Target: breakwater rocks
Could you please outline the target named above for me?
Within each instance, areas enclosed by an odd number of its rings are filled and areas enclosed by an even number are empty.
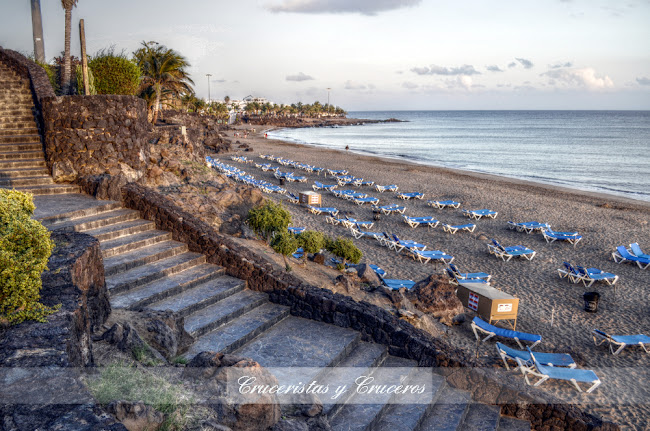
[[[272,126],[278,128],[298,128],[321,127],[335,127],[382,123],[402,122],[404,120],[399,120],[394,118],[382,120],[360,119],[340,117],[323,118],[291,117],[256,117],[252,116],[241,118],[246,123],[255,125]]]

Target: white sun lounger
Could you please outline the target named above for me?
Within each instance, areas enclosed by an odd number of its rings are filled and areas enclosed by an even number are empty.
[[[442,224],[443,231],[448,232],[446,233],[454,234],[460,230],[463,230],[471,233],[475,230],[476,226],[477,225],[473,224],[469,223],[470,224],[457,225],[451,226],[453,225],[446,224]]]

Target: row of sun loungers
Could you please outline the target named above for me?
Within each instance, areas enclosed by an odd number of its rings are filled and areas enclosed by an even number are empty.
[[[612,254],[613,259],[617,263],[632,263],[638,265],[638,267],[644,270],[650,267],[650,255],[644,253],[638,243],[631,244],[629,249],[624,246],[618,246],[616,250]]]
[[[258,188],[267,193],[274,193],[285,194],[287,193],[286,189],[262,180],[256,180],[252,175],[248,175],[243,171],[235,167],[230,166],[208,156],[206,156],[206,163],[211,167],[217,170],[226,176],[236,181],[242,182]]]
[[[559,278],[565,278],[575,284],[583,281],[584,287],[589,287],[597,281],[602,281],[609,285],[615,285],[619,277],[612,273],[605,272],[597,268],[585,268],[581,266],[574,266],[568,262],[563,262],[563,268],[558,269]]]

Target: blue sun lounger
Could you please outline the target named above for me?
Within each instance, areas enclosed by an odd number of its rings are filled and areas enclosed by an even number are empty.
[[[631,245],[630,243],[630,248],[633,254],[637,257],[643,258],[650,259],[650,255],[644,253],[639,244],[637,243],[632,243]]]
[[[501,258],[505,261],[509,261],[513,257],[522,257],[528,260],[532,260],[536,253],[535,251],[526,247],[520,245],[514,246],[504,247],[499,244],[495,239],[492,239],[492,244],[487,244],[489,253]]]
[[[526,383],[532,386],[537,386],[549,379],[568,381],[573,384],[579,392],[583,392],[578,383],[590,383],[591,385],[585,392],[590,393],[598,387],[601,383],[594,371],[574,368],[567,368],[542,365],[536,358],[537,354],[533,352],[528,347],[528,351],[534,364],[534,368],[522,369]],[[540,379],[534,385],[529,378],[531,375]]]
[[[555,241],[564,241],[568,242],[574,246],[582,239],[582,236],[577,233],[579,232],[561,232],[553,231],[549,229],[542,230],[542,234],[547,243],[551,243]]]
[[[462,214],[470,218],[478,220],[482,218],[483,217],[493,218],[493,219],[497,217],[498,212],[487,209],[483,209],[479,210],[462,210]]]
[[[294,258],[299,259],[303,257],[304,255],[304,251],[302,247],[299,247],[292,255]]]
[[[391,204],[393,205],[377,206],[373,206],[373,209],[377,209],[381,210],[382,213],[387,215],[392,213],[395,212],[402,214],[406,211],[406,207],[395,205],[397,204]]]
[[[451,285],[459,285],[467,287],[474,285],[479,285],[488,286],[491,284],[486,279],[478,278],[464,278],[460,277],[453,271],[449,268],[444,268],[450,280],[449,281]]]
[[[433,207],[441,209],[443,209],[447,207],[454,208],[459,208],[461,204],[462,203],[451,200],[435,201],[437,200],[429,200],[428,202],[427,200],[427,205]]]
[[[597,268],[585,268],[581,266],[576,266],[578,273],[579,280],[577,281],[582,281],[585,287],[589,287],[597,281],[602,281],[608,284],[613,286],[617,281],[619,277],[612,273],[605,272]]]
[[[355,239],[359,239],[363,237],[367,237],[379,240],[383,235],[381,232],[374,232],[362,231],[358,229],[358,227],[354,226],[356,227],[351,228],[351,233]]]
[[[322,190],[326,190],[331,191],[338,187],[338,184],[328,185],[318,182],[320,181],[315,181],[313,186],[312,187],[314,191]]]
[[[435,228],[440,222],[432,217],[411,217],[403,215],[404,222],[408,224],[411,228],[415,228],[421,225],[425,225],[430,228]]]
[[[545,229],[550,229],[550,225],[546,223],[542,223],[534,221],[517,223],[508,220],[508,227],[519,232],[526,232],[527,234],[531,234],[537,231],[541,231]]]
[[[390,279],[382,279],[383,284],[388,288],[392,290],[398,290],[401,288],[411,289],[416,283],[412,280]]]
[[[471,233],[471,232],[475,231],[476,225],[471,223],[467,224],[459,225],[452,225],[446,224],[442,224],[443,231],[448,232],[446,233],[454,234],[460,230],[464,230]]]
[[[369,264],[369,267],[381,278],[385,276],[387,274],[385,270],[384,270],[378,266],[373,264]]]
[[[425,264],[432,260],[441,262],[447,264],[451,263],[454,260],[454,256],[449,255],[439,250],[419,250],[415,248],[407,248],[410,254],[413,259]]]
[[[650,352],[645,345],[650,345],[650,336],[642,334],[630,335],[610,335],[595,328],[592,335],[595,345],[597,346],[605,342],[609,342],[609,348],[613,355],[618,355],[626,346],[639,345],[646,353],[650,353]],[[617,350],[614,350],[614,346],[617,346]]]
[[[484,342],[493,337],[498,336],[504,338],[515,340],[522,349],[525,348],[521,341],[526,341],[532,343],[530,347],[533,347],[542,341],[541,335],[532,334],[515,331],[497,327],[486,322],[477,316],[472,321],[471,326],[477,340],[481,342]],[[488,335],[481,340],[481,335],[479,335],[479,331]]]
[[[375,189],[379,192],[390,191],[396,192],[398,190],[398,186],[396,185],[386,185],[388,186],[375,185]]]
[[[630,262],[635,263],[643,270],[647,269],[650,265],[650,258],[643,257],[633,254],[624,246],[618,246],[616,251],[612,253],[612,257],[616,263]]]
[[[354,199],[354,202],[358,205],[360,205],[368,203],[375,205],[379,204],[379,199],[374,197],[360,197],[362,198],[358,198]]]
[[[315,214],[319,215],[323,213],[327,213],[331,215],[331,216],[335,216],[338,214],[339,210],[335,208],[331,207],[316,207],[309,205],[307,205],[307,209],[314,214]]]
[[[453,264],[449,264],[449,268],[454,274],[457,278],[464,279],[483,279],[488,282],[492,279],[490,274],[484,272],[468,273],[461,273],[455,264],[451,263]]]
[[[534,364],[529,352],[511,348],[499,342],[496,342],[496,348],[506,367],[509,371],[508,359],[517,363],[517,367],[513,370],[521,369],[522,373],[525,374],[524,370],[532,368]],[[562,367],[575,368],[577,365],[571,356],[565,353],[547,353],[535,352],[535,356],[539,363],[543,365],[548,365],[558,367]]]
[[[303,227],[288,227],[288,231],[293,234],[299,234],[303,232],[307,228]]]
[[[397,197],[404,200],[415,199],[423,199],[424,195],[423,193],[416,192],[412,192],[410,193],[399,193],[398,192]]]

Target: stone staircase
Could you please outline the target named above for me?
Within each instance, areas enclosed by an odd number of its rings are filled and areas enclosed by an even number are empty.
[[[320,381],[342,381],[352,385],[355,376],[327,375],[345,367],[360,369],[377,376],[397,366],[409,370],[405,383],[417,383],[415,361],[389,355],[385,346],[361,341],[360,332],[324,323],[291,316],[287,307],[271,303],[265,294],[247,289],[244,281],[225,275],[222,267],[206,263],[205,255],[189,252],[186,244],[172,240],[169,233],[155,229],[154,223],[141,219],[138,212],[121,208],[117,202],[97,201],[96,205],[38,218],[50,229],[66,228],[87,233],[99,239],[104,258],[106,280],[113,308],[172,310],[185,316],[185,329],[197,338],[185,356],[189,358],[204,350],[232,353],[252,358],[264,367],[328,367],[318,375]],[[449,387],[442,376],[434,374],[432,384],[428,389],[431,402],[424,404],[395,404],[386,396],[371,404],[355,403],[354,397],[360,395],[343,396],[337,404],[325,404],[324,409],[333,430],[491,430],[510,431],[529,430],[531,423],[501,416],[498,407],[473,403],[468,393]]]
[[[11,69],[0,62],[0,188],[11,188],[36,195],[47,194],[74,193],[80,191],[77,186],[66,184],[54,184],[46,164],[41,140],[34,113],[34,104],[29,82],[15,74]]]

